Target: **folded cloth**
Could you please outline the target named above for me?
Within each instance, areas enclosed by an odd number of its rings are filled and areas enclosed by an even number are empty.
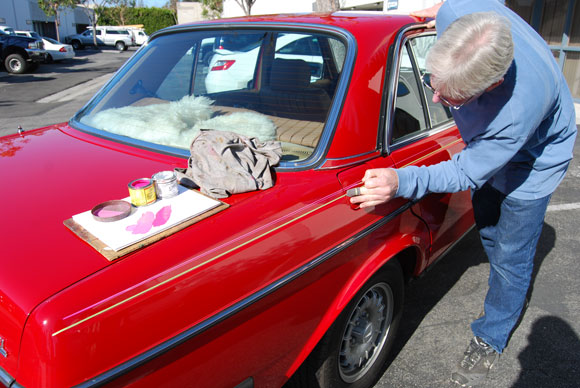
[[[188,178],[201,188],[201,192],[214,198],[225,198],[232,194],[267,189],[274,185],[274,179],[272,167],[279,163],[282,153],[280,141],[268,141],[261,143],[256,137],[250,138],[233,132],[213,130],[202,130],[193,140],[190,147],[191,155],[188,161],[188,169],[175,168],[175,172],[179,179]]]

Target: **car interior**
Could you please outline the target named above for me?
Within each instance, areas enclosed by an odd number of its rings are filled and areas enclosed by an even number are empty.
[[[281,49],[276,47],[276,40],[285,34],[279,31],[260,32],[260,42],[241,51],[233,51],[236,39],[247,43],[246,33],[257,35],[255,31],[233,31],[225,40],[223,30],[218,36],[198,33],[162,36],[151,42],[135,60],[140,61],[142,66],[134,66],[109,93],[95,103],[80,121],[95,128],[138,139],[188,150],[192,139],[199,129],[231,130],[247,136],[258,136],[261,141],[274,140],[282,141],[284,160],[302,160],[310,156],[319,141],[341,73],[345,57],[345,44],[335,37],[309,33],[293,34],[285,39],[292,42]],[[229,42],[229,50],[214,44],[209,55],[222,58],[227,54],[230,62],[237,62],[228,70],[215,59],[208,60],[208,39],[223,42]],[[221,88],[230,89],[212,93],[207,91],[211,71]],[[164,122],[154,126],[149,124],[160,115],[164,117]],[[181,110],[172,109],[181,104]]]

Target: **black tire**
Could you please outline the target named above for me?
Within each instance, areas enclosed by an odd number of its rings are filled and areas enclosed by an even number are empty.
[[[121,41],[117,41],[119,42],[116,42],[115,47],[118,51],[125,51],[127,48],[124,42]]]
[[[387,358],[393,343],[401,318],[404,295],[404,285],[401,267],[396,260],[391,260],[361,288],[331,327],[306,361],[289,382],[289,386],[331,388],[365,388],[372,387],[384,373]]]
[[[15,53],[7,56],[4,63],[6,69],[9,73],[20,74],[24,73],[28,70],[29,66],[24,57],[21,54]]]
[[[72,46],[75,51],[78,50],[82,50],[83,48],[83,47],[82,43],[78,40],[72,40],[71,43]]]
[[[47,56],[45,62],[45,63],[49,64],[54,62],[53,57],[52,58],[51,54],[47,54]]]

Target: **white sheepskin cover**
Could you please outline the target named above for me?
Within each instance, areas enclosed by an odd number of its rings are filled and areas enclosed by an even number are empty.
[[[233,113],[231,115],[212,118],[213,112],[211,106],[214,101],[206,97],[186,96],[177,101],[143,106],[131,106],[107,109],[92,115],[83,117],[82,122],[90,126],[113,133],[158,144],[188,149],[193,139],[198,133],[200,128],[225,130],[242,134],[249,137],[258,137],[260,141],[272,140],[276,137],[275,126],[271,120],[261,114],[249,112]]]
[[[219,116],[203,121],[196,123],[193,128],[196,132],[202,129],[210,129],[215,130],[228,131],[244,135],[250,138],[255,137],[262,142],[268,141],[276,139],[276,127],[272,120],[265,116],[257,113],[249,112],[235,112],[228,115]]]

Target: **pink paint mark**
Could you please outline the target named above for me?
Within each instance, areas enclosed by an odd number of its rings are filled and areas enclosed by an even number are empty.
[[[102,218],[107,218],[119,215],[123,213],[122,211],[108,210],[106,208],[98,211],[96,215]]]
[[[169,219],[171,215],[171,205],[167,205],[159,210],[156,214],[153,222],[153,226],[161,226],[165,224]]]
[[[135,225],[126,226],[126,230],[132,232],[132,234],[144,234],[149,232],[153,226],[153,222],[155,218],[154,214],[151,212],[145,212],[140,218]]]
[[[148,186],[151,182],[150,181],[145,179],[141,179],[141,180],[134,181],[131,185],[133,187],[138,189],[141,188]]]

